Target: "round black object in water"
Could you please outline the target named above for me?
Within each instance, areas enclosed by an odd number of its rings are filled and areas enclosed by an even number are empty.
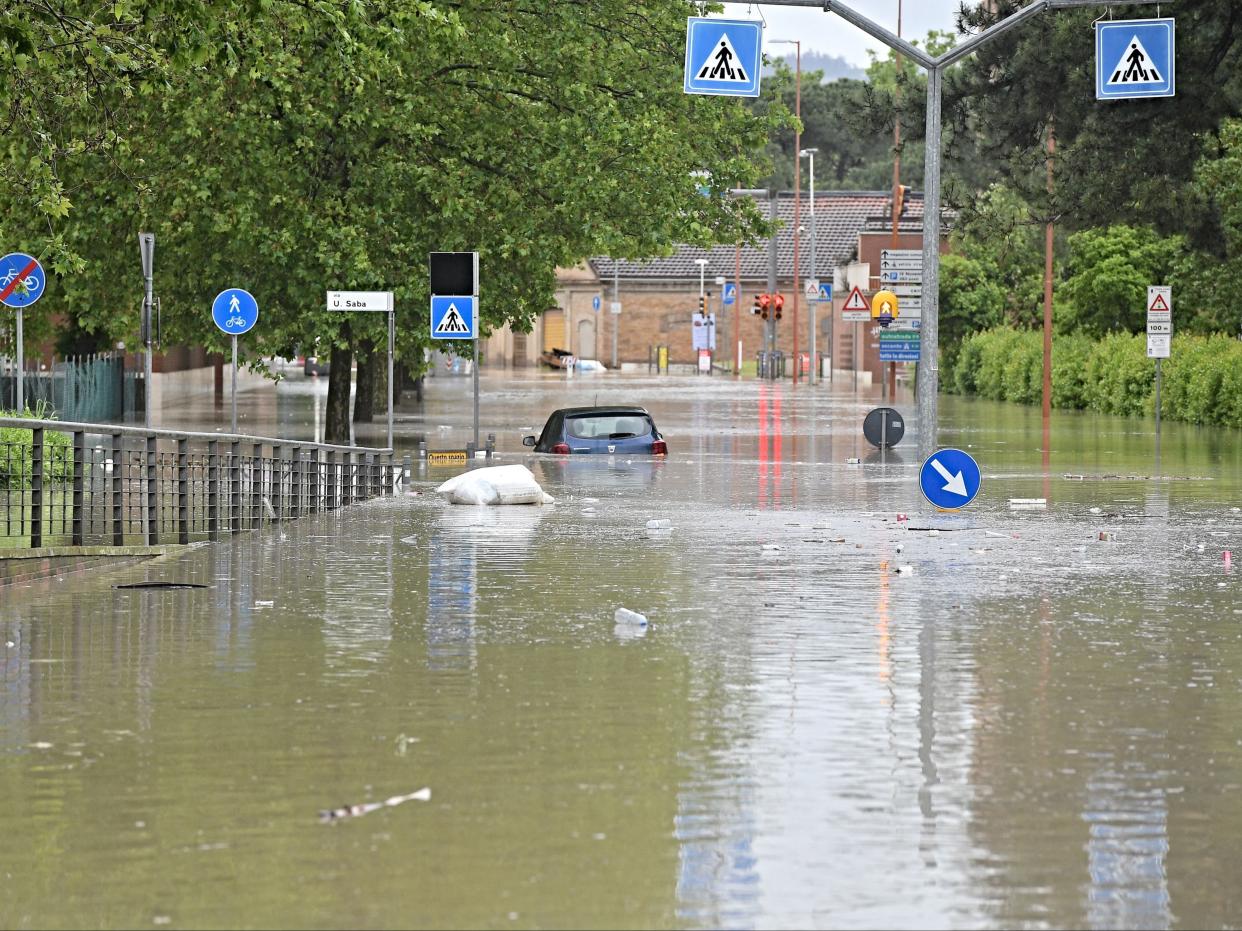
[[[874,446],[878,448],[890,448],[900,442],[904,435],[904,421],[899,412],[892,408],[883,407],[872,410],[865,418],[863,428],[865,438]]]
[[[209,587],[203,584],[175,581],[146,581],[133,583],[118,584],[113,588],[121,590],[165,590],[188,589],[204,589]]]

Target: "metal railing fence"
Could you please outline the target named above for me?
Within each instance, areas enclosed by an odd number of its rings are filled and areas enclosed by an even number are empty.
[[[240,435],[199,433],[0,417],[0,547],[64,545],[137,545],[219,539],[220,535],[254,529],[393,493],[396,474],[392,449],[353,447]]]

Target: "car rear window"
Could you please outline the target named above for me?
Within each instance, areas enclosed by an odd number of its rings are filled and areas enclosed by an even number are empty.
[[[566,433],[573,438],[582,439],[620,439],[645,436],[652,432],[653,426],[649,416],[633,414],[607,414],[570,417],[566,419]]]

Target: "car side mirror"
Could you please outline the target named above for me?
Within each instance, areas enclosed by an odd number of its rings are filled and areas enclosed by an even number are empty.
[[[525,436],[522,441],[523,445],[527,447],[534,447],[537,441],[535,436]]]

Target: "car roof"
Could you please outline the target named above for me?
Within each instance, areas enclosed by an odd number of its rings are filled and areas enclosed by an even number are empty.
[[[634,406],[623,406],[613,405],[609,406],[579,407],[562,409],[554,411],[554,415],[577,416],[581,415],[624,414],[637,414],[650,416],[645,408]]]

